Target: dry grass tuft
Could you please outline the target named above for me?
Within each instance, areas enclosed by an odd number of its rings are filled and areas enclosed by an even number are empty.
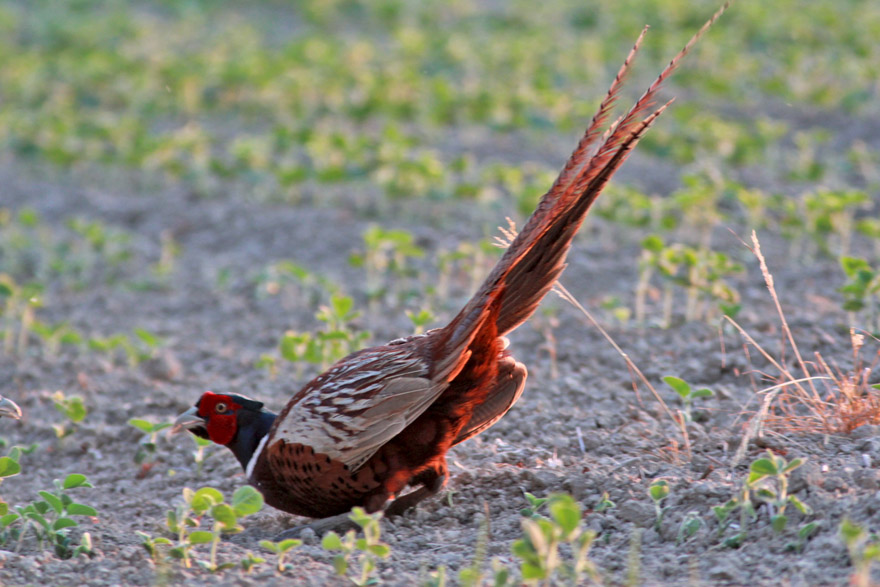
[[[815,361],[805,361],[790,330],[775,289],[773,278],[766,264],[756,234],[752,232],[752,251],[758,259],[765,282],[776,307],[782,327],[783,334],[794,356],[799,372],[793,373],[782,359],[778,359],[764,349],[734,319],[726,318],[740,333],[749,345],[755,348],[775,369],[776,373],[762,373],[773,385],[758,392],[762,399],[761,405],[748,424],[746,433],[734,458],[735,464],[743,457],[749,441],[762,435],[765,428],[783,432],[838,434],[848,433],[865,424],[880,424],[880,385],[870,383],[870,378],[880,359],[880,348],[869,364],[863,359],[862,350],[865,344],[865,336],[851,329],[850,334],[853,356],[853,365],[847,372],[835,364],[830,366],[819,353],[815,353]]]

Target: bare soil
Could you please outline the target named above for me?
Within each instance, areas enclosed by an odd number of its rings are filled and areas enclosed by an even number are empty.
[[[782,435],[769,431],[749,444],[745,459],[731,466],[747,422],[759,405],[762,362],[744,352],[741,338],[729,329],[698,322],[663,328],[610,325],[611,333],[674,408],[680,404],[659,378],[670,373],[717,394],[698,405],[699,418],[688,426],[691,459],[673,423],[643,385],[636,395],[626,363],[574,309],[551,296],[557,323],[542,313],[512,336],[512,350],[530,369],[529,381],[521,402],[494,428],[451,451],[448,490],[400,519],[383,521],[383,538],[394,550],[377,572],[386,585],[414,585],[443,564],[452,576],[473,560],[484,513],[489,512],[489,555],[514,568],[510,545],[519,535],[524,493],[570,492],[587,510],[585,524],[599,534],[590,555],[608,584],[621,584],[634,572],[642,584],[845,585],[853,569],[837,531],[844,516],[875,530],[880,516],[880,441],[877,426],[863,426],[850,435]],[[253,202],[243,193],[212,199],[196,198],[180,185],[89,172],[56,173],[7,161],[0,168],[3,207],[35,207],[48,225],[58,227],[71,215],[93,218],[133,233],[135,254],[122,277],[109,284],[97,280],[81,290],[51,289],[39,318],[51,323],[66,320],[85,335],[98,336],[144,328],[165,338],[165,358],[131,367],[121,358],[70,348],[49,359],[35,343],[24,356],[0,356],[0,392],[21,404],[24,420],[0,422],[0,433],[9,445],[38,443],[40,448],[22,458],[23,473],[2,483],[2,495],[10,504],[30,502],[55,479],[74,472],[87,474],[95,488],[76,494],[100,513],[76,531],[92,533],[95,556],[62,561],[29,539],[0,551],[0,582],[5,585],[137,585],[342,584],[314,535],[289,557],[295,568],[280,576],[269,561],[248,575],[236,568],[217,573],[152,562],[134,531],[163,535],[165,514],[186,487],[215,486],[229,495],[245,481],[240,467],[229,452],[215,447],[199,476],[192,455],[194,444],[184,436],[160,439],[157,462],[144,476],[133,460],[140,434],[126,423],[132,417],[166,421],[187,408],[206,390],[243,392],[278,410],[314,371],[283,364],[276,379],[253,364],[264,353],[272,352],[285,329],[315,330],[315,307],[297,294],[259,295],[256,278],[270,262],[288,258],[342,285],[367,309],[363,271],[347,264],[348,254],[362,247],[361,234],[377,214],[369,197],[358,205],[334,206],[320,202],[293,206]],[[852,350],[835,289],[841,280],[835,260],[801,261],[788,257],[787,242],[769,233],[761,239],[800,352],[811,359],[815,352],[849,370]],[[792,512],[786,532],[775,533],[762,509],[740,549],[724,547],[710,508],[734,497],[749,467],[767,449],[808,462],[793,474],[791,491],[814,510],[811,517]],[[611,294],[632,305],[640,235],[591,219],[576,242],[562,282],[590,309]],[[381,211],[381,226],[410,229],[428,253],[420,269],[430,275],[439,251],[491,234],[509,211],[451,202],[409,203]],[[782,339],[778,320],[753,256],[725,226],[717,227],[715,246],[747,264],[747,274],[736,284],[744,298],[740,323],[767,349],[778,353]],[[248,550],[265,555],[257,543],[304,521],[268,508],[245,520],[246,531],[222,541],[220,560],[237,562]],[[379,303],[357,321],[379,343],[412,332],[401,305]],[[90,413],[74,434],[59,444],[51,426],[62,421],[49,398],[56,390],[84,397]],[[181,249],[170,278],[151,288],[130,286],[148,277],[160,254],[160,233],[171,230]],[[675,171],[638,157],[622,171],[622,180],[648,184],[650,176],[675,178]],[[658,530],[647,488],[657,478],[670,482],[668,509]],[[468,297],[469,281],[459,281],[445,307],[434,309],[442,322]],[[690,539],[678,540],[681,521],[691,511],[703,521]],[[797,528],[816,520],[818,531],[797,548]],[[606,491],[616,507],[600,513],[592,511]],[[862,354],[876,356],[877,342],[869,339]],[[746,227],[732,227],[745,238]]]

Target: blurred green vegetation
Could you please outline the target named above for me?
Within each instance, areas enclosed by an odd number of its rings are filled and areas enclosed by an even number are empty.
[[[477,3],[461,0],[312,0],[281,2],[75,0],[70,2],[41,1],[0,3],[0,158],[63,169],[92,166],[182,183],[201,197],[228,194],[264,201],[297,203],[303,200],[381,210],[402,199],[465,199],[493,203],[522,220],[552,181],[565,152],[583,128],[644,24],[651,27],[623,102],[635,96],[719,6],[719,0],[568,1]],[[595,210],[603,225],[624,225],[635,243],[648,236],[662,238],[671,251],[693,249],[706,256],[715,248],[718,225],[775,232],[790,240],[792,258],[863,256],[872,264],[880,247],[880,232],[869,222],[878,215],[880,153],[871,136],[880,112],[880,3],[866,1],[780,0],[773,3],[737,2],[713,28],[669,83],[678,102],[644,139],[638,155],[661,163],[660,181],[646,175],[641,186],[614,182]],[[12,253],[0,267],[16,280],[33,279],[14,268]],[[370,296],[382,291],[384,276],[372,276]],[[28,228],[9,225],[6,240]],[[82,254],[86,274],[97,262]],[[101,242],[96,255],[115,259]],[[97,229],[82,223],[84,239]]]
[[[202,192],[229,178],[253,184],[274,199],[297,200],[302,182],[335,183],[368,179],[390,196],[479,197],[494,180],[507,190],[529,190],[521,209],[540,193],[539,181],[553,168],[508,172],[501,163],[480,167],[457,145],[457,131],[476,125],[491,133],[542,131],[575,132],[582,127],[643,24],[652,25],[637,72],[646,82],[718,6],[718,0],[565,1],[484,3],[453,1],[354,0],[283,2],[162,1],[138,2],[84,0],[61,2],[41,1],[0,3],[0,150],[67,167],[84,161],[136,168],[183,179]],[[740,2],[722,19],[675,78],[681,102],[645,143],[650,152],[684,164],[707,154],[732,166],[759,163],[788,128],[757,106],[772,102],[876,115],[880,25],[880,5],[869,1],[779,0],[773,3]],[[686,103],[688,95],[699,95],[701,105],[716,99],[726,107],[713,112]]]

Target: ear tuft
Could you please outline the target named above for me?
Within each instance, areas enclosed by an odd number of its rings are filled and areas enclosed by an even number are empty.
[[[229,396],[234,402],[239,404],[244,408],[255,411],[260,411],[264,407],[264,403],[247,397],[235,394],[237,395],[231,395]]]

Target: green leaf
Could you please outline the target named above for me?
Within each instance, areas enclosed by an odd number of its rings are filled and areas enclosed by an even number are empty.
[[[0,478],[10,477],[18,474],[21,472],[21,468],[18,462],[12,458],[7,456],[0,457]]]
[[[69,474],[65,479],[61,487],[66,490],[75,488],[80,487],[93,487],[88,481],[85,475],[79,474]]]
[[[774,530],[781,533],[784,530],[787,523],[787,516],[779,514],[771,517],[771,525]]]
[[[326,550],[336,550],[341,549],[343,545],[340,536],[335,532],[331,531],[323,537],[322,542],[322,547]]]
[[[65,414],[72,422],[77,423],[82,422],[87,414],[87,411],[83,402],[82,398],[74,396],[76,397],[71,397],[66,407]]]
[[[8,527],[8,526],[16,521],[20,518],[19,514],[12,512],[14,513],[8,513],[0,518],[0,529],[4,529]]]
[[[343,555],[336,555],[333,559],[332,564],[334,568],[336,573],[340,576],[345,575],[348,566],[347,561]]]
[[[166,524],[169,531],[175,534],[179,533],[180,529],[180,523],[177,514],[172,510],[168,510],[166,516]]]
[[[529,581],[546,579],[547,571],[540,566],[524,562],[521,565],[521,572],[524,580]]]
[[[756,491],[757,496],[765,500],[770,501],[775,500],[777,496],[776,492],[771,490],[767,488],[762,488]]]
[[[760,475],[762,477],[775,475],[778,473],[778,469],[773,461],[767,458],[760,458],[753,462],[750,467],[750,472],[756,475]]]
[[[67,506],[67,511],[68,515],[77,515],[93,517],[97,517],[97,512],[95,508],[82,504],[77,503],[73,503]]]
[[[268,540],[259,540],[259,545],[265,549],[277,554],[278,553],[282,552],[280,547],[280,543],[276,543]]]
[[[38,513],[33,511],[27,513],[26,517],[29,519],[34,521],[41,525],[46,531],[50,531],[50,526],[49,522],[45,518],[45,517]]]
[[[794,495],[790,495],[788,498],[789,503],[791,503],[797,510],[803,514],[808,515],[812,513],[812,511],[810,507],[802,502]]]
[[[645,238],[642,242],[642,248],[649,251],[654,253],[658,253],[663,250],[664,246],[663,241],[660,237],[655,235],[652,235]]]
[[[218,490],[212,487],[202,487],[193,494],[190,505],[195,513],[200,514],[205,512],[215,505],[224,502],[223,494]]]
[[[691,392],[691,388],[689,384],[680,378],[673,376],[664,376],[663,381],[667,383],[671,387],[683,398],[685,398],[689,396]]]
[[[65,528],[74,527],[78,525],[78,523],[70,518],[63,517],[56,520],[52,525],[53,530],[57,531],[61,530]]]
[[[786,465],[782,468],[782,473],[786,473],[790,472],[799,467],[805,462],[805,459],[800,458],[796,458],[791,461]]]
[[[371,553],[381,558],[385,558],[389,556],[391,552],[391,548],[385,544],[374,544],[368,546],[367,550]]]
[[[136,428],[145,433],[152,433],[153,424],[151,422],[141,419],[133,418],[128,421],[128,424]]]
[[[857,271],[861,270],[870,269],[870,265],[864,259],[846,256],[842,256],[840,260],[843,269],[847,276],[853,276]]]
[[[211,507],[211,514],[214,519],[222,525],[224,530],[229,530],[234,529],[237,524],[237,517],[235,512],[232,507],[225,503],[221,503]]]
[[[261,493],[256,489],[249,485],[245,485],[235,491],[232,498],[232,506],[237,516],[241,517],[253,514],[259,512],[262,508],[264,504],[264,499]]]
[[[188,542],[191,544],[204,544],[212,542],[214,538],[214,536],[212,532],[201,530],[197,530],[192,532],[188,535]]]
[[[302,545],[303,541],[299,539],[286,539],[278,543],[278,545],[280,552],[287,552],[293,549]]]
[[[799,529],[798,534],[799,539],[804,540],[810,537],[818,528],[818,524],[815,522],[810,522],[805,524]]]
[[[64,507],[62,502],[60,498],[49,492],[45,491],[39,491],[38,493],[52,508],[58,515],[63,511]]]
[[[741,532],[723,541],[723,546],[730,548],[739,548],[743,543],[746,537],[746,534]]]
[[[33,503],[33,510],[40,514],[46,514],[50,509],[49,503],[43,501]]]
[[[705,398],[714,396],[714,392],[707,388],[702,388],[692,392],[691,397],[694,398]]]
[[[656,502],[661,501],[669,495],[670,491],[668,483],[664,480],[658,480],[651,484],[648,490],[650,497]]]
[[[161,343],[161,339],[155,335],[141,328],[135,328],[134,332],[137,337],[149,347],[152,348],[159,346]]]
[[[565,536],[569,536],[578,526],[581,520],[581,509],[578,503],[569,495],[559,495],[551,497],[548,507],[552,518],[562,529]]]

